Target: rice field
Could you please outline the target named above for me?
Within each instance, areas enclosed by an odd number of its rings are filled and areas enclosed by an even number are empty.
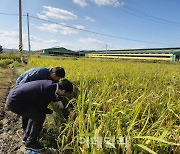
[[[70,151],[75,153],[94,154],[115,153],[113,154],[124,153],[154,153],[152,154],[159,153],[180,153],[180,139],[180,64],[176,63],[152,63],[124,61],[103,61],[84,59],[47,58],[35,57],[29,59],[28,68],[43,66],[48,67],[63,66],[66,71],[66,77],[74,83],[75,89],[76,97],[69,96],[70,100],[69,102],[73,104],[74,108],[71,112],[68,121],[61,120],[60,112],[58,112],[56,117],[48,117],[48,121],[49,132],[56,140],[56,144],[60,151],[65,152]]]

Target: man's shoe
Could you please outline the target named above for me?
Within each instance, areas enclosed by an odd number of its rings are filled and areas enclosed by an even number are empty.
[[[30,150],[37,152],[42,151],[44,149],[36,140],[35,142],[27,143],[25,143],[25,149]]]

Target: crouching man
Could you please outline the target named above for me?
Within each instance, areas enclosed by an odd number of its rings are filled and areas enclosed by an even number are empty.
[[[24,118],[29,118],[28,123],[25,134],[23,140],[25,143],[25,148],[29,150],[38,151],[36,152],[43,150],[43,149],[37,141],[37,139],[42,129],[43,124],[45,120],[46,114],[50,114],[54,112],[51,109],[47,108],[49,104],[51,101],[55,101],[58,96],[66,95],[68,93],[72,93],[73,89],[73,85],[70,81],[66,79],[62,79],[59,83],[54,83],[53,81],[49,80],[41,80],[29,82],[15,86],[10,92],[7,98],[6,105],[8,109],[17,114],[22,116]]]

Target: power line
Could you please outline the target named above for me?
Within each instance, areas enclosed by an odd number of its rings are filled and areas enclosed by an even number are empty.
[[[180,23],[178,22],[173,21],[157,17],[149,14],[142,11],[126,5],[126,6],[123,7],[128,10],[135,12],[134,13],[123,10],[125,12],[130,14],[144,19],[149,20],[160,23],[165,24],[169,24],[173,25],[171,24],[175,25],[173,24],[180,25]],[[139,16],[139,15],[143,15],[144,16]],[[137,14],[134,14],[135,13]]]
[[[98,35],[109,37],[113,38],[127,40],[129,41],[140,42],[153,44],[168,45],[172,45],[174,44],[159,43],[161,42],[156,43],[158,42],[146,41],[140,40],[127,38],[123,37],[116,36],[108,34],[101,33],[93,31],[83,29],[74,27],[75,26],[66,25],[59,23],[48,20],[42,19],[37,17],[31,16],[29,15],[30,18],[32,18],[43,21],[55,24],[60,25],[64,27],[67,27],[73,29],[82,31]],[[18,14],[4,13],[0,13],[0,14],[5,15],[14,15],[18,16]],[[21,15],[24,16],[28,16],[26,15]]]
[[[153,44],[169,45],[174,45],[172,44],[158,43],[157,42],[145,41],[141,40],[133,39],[122,37],[112,35],[108,34],[101,33],[92,31],[79,28],[74,27],[72,26],[66,25],[59,23],[47,20],[32,16],[29,16],[29,17],[40,20],[51,23],[63,26],[64,27],[66,27],[82,31],[90,33],[104,36],[109,37],[120,39],[131,41],[140,42],[148,43]]]
[[[89,15],[97,18],[101,20],[106,22],[107,23],[112,22],[110,23],[114,23],[114,24],[129,30],[129,29],[134,30],[148,34],[152,35],[152,36],[156,35],[157,36],[164,37],[162,38],[167,37],[170,39],[177,39],[175,40],[179,39],[179,38],[172,36],[170,36],[162,34],[158,35],[160,34],[152,34],[152,32],[142,30],[134,27],[135,26],[131,27],[128,25],[120,24],[120,23],[113,20],[110,20],[106,18],[101,17],[96,15],[92,14],[92,12],[88,12],[87,10],[82,10],[77,7],[74,7],[74,6],[70,4],[66,4],[65,1],[63,1],[59,3],[66,5],[65,6],[71,9],[73,9],[79,12],[80,12],[81,15],[87,14],[91,14]],[[151,19],[150,20],[147,18],[145,18],[149,16],[153,17],[153,16],[136,9],[133,8],[126,5],[124,6],[122,6],[128,9],[133,10],[138,13],[143,15],[146,17],[139,16],[129,12],[125,11],[124,12],[138,17],[141,18],[142,18],[147,21],[147,20],[162,24],[169,24],[164,22],[169,20],[164,19],[161,19],[162,21],[157,21],[158,18],[160,20],[160,18],[154,16],[155,20]],[[179,23],[176,22],[170,21],[177,24]],[[59,2],[58,0],[57,2]]]
[[[12,13],[0,13],[2,15],[11,15],[18,16],[18,14]]]
[[[173,21],[165,19],[160,18],[149,14],[142,11],[126,5],[125,5],[120,9],[124,12],[140,18],[151,21],[163,24],[170,24],[173,25],[171,24],[175,25],[174,24],[178,25],[176,24],[180,25],[180,23]],[[72,5],[64,3],[64,2],[64,1],[60,3],[62,4],[63,2],[64,6],[65,4],[67,8],[68,7],[74,8],[74,9],[79,11],[80,12],[84,13],[84,12],[92,15],[92,14],[91,12],[89,13],[88,11],[84,10],[83,11]],[[123,8],[127,9],[128,10],[135,12],[134,13],[126,11],[127,10],[123,10]],[[96,18],[98,18],[102,19],[103,18],[96,15],[94,15],[92,16],[96,16]],[[58,0],[57,2],[59,2]]]
[[[144,12],[131,7],[126,5],[124,5],[121,10],[122,11],[128,14],[130,14],[134,16],[138,17],[142,19],[151,21],[162,24],[178,25],[180,25],[180,23],[173,21],[165,19],[160,18],[149,14]],[[68,4],[66,4],[62,2],[61,1],[61,5],[62,3],[68,7],[74,8],[76,10],[83,13],[86,13],[91,14],[93,16],[96,16],[94,17],[101,19],[106,20],[108,20],[104,18],[104,19],[103,18],[96,15],[93,15],[92,14],[91,12],[89,13],[88,11],[84,10],[83,11],[79,9],[78,8]],[[133,11],[134,13],[127,11],[128,10]],[[123,10],[123,8],[127,9],[127,10]],[[123,25],[117,24],[119,25],[124,27]]]

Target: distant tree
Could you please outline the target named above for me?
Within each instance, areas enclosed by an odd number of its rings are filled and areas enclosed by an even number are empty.
[[[3,49],[1,45],[0,46],[0,53],[2,53]]]

